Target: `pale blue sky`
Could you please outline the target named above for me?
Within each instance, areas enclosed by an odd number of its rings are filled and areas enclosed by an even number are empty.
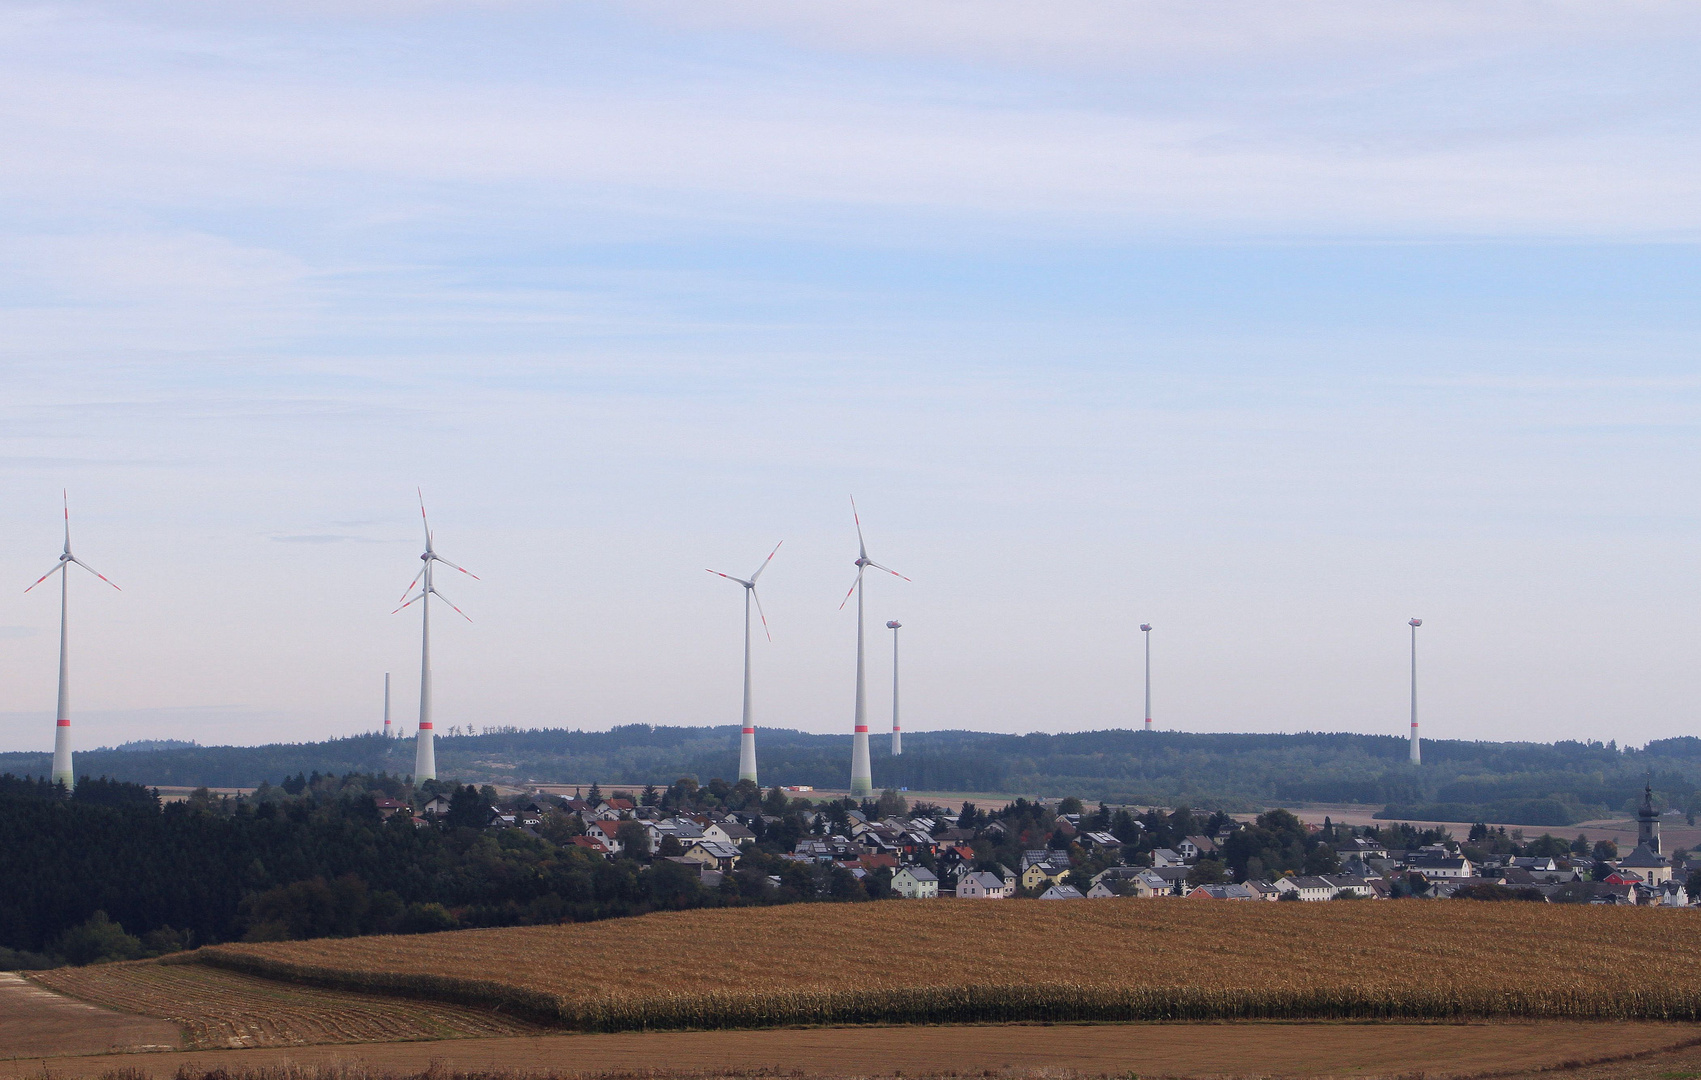
[[[1194,730],[1405,730],[1407,616],[1423,616],[1425,730],[1444,737],[1645,739],[1694,732],[1698,414],[1701,410],[1701,164],[1697,152],[1701,12],[1676,4],[855,4],[0,4],[0,563],[18,587],[0,606],[0,749],[51,746],[56,598],[19,592],[56,556],[58,490],[70,487],[78,553],[126,588],[120,596],[74,582],[74,701],[81,745],[166,736],[241,742],[322,737],[375,724],[382,672],[395,672],[398,719],[415,708],[418,620],[387,614],[417,563],[414,485],[424,485],[443,550],[485,578],[443,587],[477,622],[443,627],[436,656],[440,724],[732,723],[738,716],[739,591],[702,568],[742,573],[785,537],[763,591],[776,638],[756,652],[758,724],[849,730],[854,619],[836,611],[856,554],[846,495],[861,502],[873,555],[916,579],[872,584],[870,623],[906,622],[906,727],[1065,731],[1138,722],[1138,622],[1153,621],[1158,722]],[[887,708],[888,638],[879,632],[871,681],[874,717]]]

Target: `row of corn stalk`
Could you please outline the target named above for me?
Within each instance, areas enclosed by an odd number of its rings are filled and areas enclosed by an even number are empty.
[[[264,977],[354,991],[420,998],[477,1007],[556,1026],[585,1031],[747,1028],[803,1024],[1234,1020],[1239,1019],[1418,1019],[1533,1018],[1611,1020],[1701,1020],[1701,992],[1682,988],[1618,986],[1578,989],[1451,986],[1363,988],[1337,984],[1308,988],[1147,986],[1135,987],[1055,982],[999,986],[931,986],[895,989],[775,990],[649,993],[572,998],[487,980],[433,974],[335,968],[210,947],[198,952],[198,962]]]

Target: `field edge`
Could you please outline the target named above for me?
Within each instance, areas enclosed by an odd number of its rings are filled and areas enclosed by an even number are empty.
[[[1701,1021],[1701,990],[1633,987],[1606,994],[1542,989],[1440,987],[1418,993],[1333,986],[1306,990],[1267,988],[1209,989],[1182,985],[1137,987],[1060,982],[1001,985],[947,985],[881,989],[671,992],[623,998],[607,994],[574,999],[499,982],[422,972],[363,971],[297,962],[229,946],[208,946],[191,955],[194,962],[274,980],[370,994],[430,1000],[475,1007],[561,1029],[589,1032],[736,1029],[827,1025],[1239,1021],[1536,1020]]]

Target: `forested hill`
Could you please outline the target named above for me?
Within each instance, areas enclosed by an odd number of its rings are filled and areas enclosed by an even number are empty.
[[[873,738],[875,783],[918,791],[1004,792],[1244,809],[1315,802],[1389,803],[1400,816],[1560,825],[1630,808],[1648,778],[1666,805],[1687,811],[1701,808],[1701,738],[1659,740],[1639,749],[1596,743],[1425,742],[1423,767],[1410,768],[1401,738],[1345,734],[1247,735],[1111,730],[1057,735],[1002,735],[959,731],[908,733],[904,756],[890,758],[884,738]],[[638,785],[690,776],[700,781],[737,776],[737,727],[693,728],[631,725],[599,733],[550,729],[441,736],[437,751],[440,774],[478,783],[563,782]],[[255,786],[303,773],[411,773],[414,743],[372,735],[314,743],[241,747],[176,747],[82,752],[76,760],[78,773],[159,785]],[[763,783],[842,788],[848,775],[851,738],[763,728],[759,745]],[[45,775],[50,768],[49,754],[0,754],[0,774]]]

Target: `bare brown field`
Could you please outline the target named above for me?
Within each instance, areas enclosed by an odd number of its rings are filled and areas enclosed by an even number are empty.
[[[1696,1050],[1669,1049],[1697,1039],[1691,1026],[1653,1023],[1495,1022],[1428,1024],[1258,1023],[1217,1024],[1017,1025],[779,1029],[757,1031],[572,1034],[443,1042],[212,1051],[0,1061],[0,1080],[67,1080],[105,1076],[126,1080],[509,1080],[546,1077],[616,1080],[773,1080],[788,1077],[992,1078],[996,1080],[1085,1080],[1098,1077],[1421,1077],[1491,1077],[1580,1075],[1612,1080],[1671,1075],[1701,1056]]]
[[[1412,901],[1275,904],[1129,899],[1055,903],[949,901],[795,906],[668,913],[591,924],[467,931],[423,936],[224,946],[200,950],[200,960],[233,969],[327,986],[489,1006],[581,1031],[754,1027],[802,1023],[963,1023],[1019,1021],[1524,1017],[1558,1019],[1701,1019],[1701,914],[1686,910]]]
[[[1532,826],[1490,822],[1488,827],[1521,830],[1527,839],[1533,839],[1545,833],[1568,841],[1581,833],[1590,843],[1603,839],[1616,842],[1622,851],[1627,852],[1635,846],[1638,826],[1634,819],[1598,819],[1567,826]],[[1380,805],[1346,804],[1316,804],[1291,811],[1305,823],[1321,825],[1326,818],[1337,824],[1381,827],[1392,823],[1374,816],[1384,808]],[[1701,826],[1688,826],[1683,819],[1667,819],[1662,822],[1661,830],[1665,850],[1693,849],[1701,845]],[[1462,841],[1473,823],[1400,819],[1419,828],[1443,828]],[[1258,815],[1250,813],[1232,815],[1242,821],[1251,821]]]
[[[42,986],[118,1012],[159,1018],[171,1024],[170,1046],[198,1049],[452,1039],[529,1034],[542,1030],[537,1025],[478,1008],[412,999],[388,999],[357,993],[297,985],[199,965],[165,965],[151,960],[34,972],[30,977]]]
[[[11,972],[0,972],[0,1059],[51,1054],[101,1054],[126,1051],[175,1049],[182,1046],[178,1026],[162,1019],[116,1013],[89,1003],[49,992]]]

